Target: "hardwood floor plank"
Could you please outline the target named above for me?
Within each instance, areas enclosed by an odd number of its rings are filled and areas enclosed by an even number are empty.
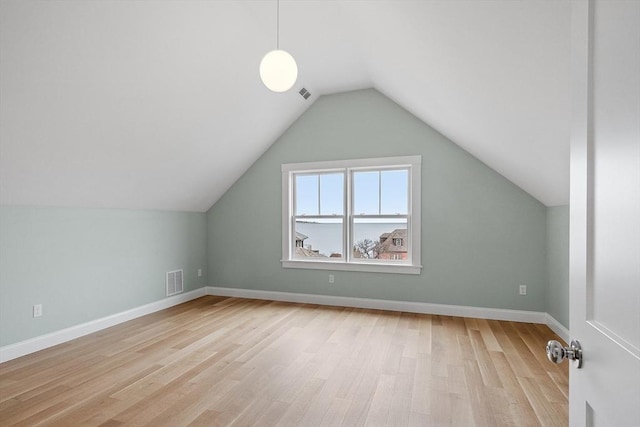
[[[413,413],[420,414],[429,415],[430,413],[431,402],[430,387],[424,385],[431,378],[430,374],[431,370],[431,361],[432,357],[430,354],[420,353],[416,360],[410,407]]]
[[[320,421],[319,426],[324,427],[329,427],[338,426],[342,425],[349,407],[350,405],[350,401],[345,399],[339,398],[332,399],[328,408],[324,416]]]
[[[300,420],[305,416],[307,408],[311,405],[314,397],[321,389],[324,385],[325,381],[317,378],[311,378],[304,383],[301,391],[289,406],[277,424],[277,425],[282,426],[301,425]]]
[[[541,425],[548,426],[561,426],[567,424],[563,418],[564,417],[555,417],[556,408],[549,404],[542,392],[540,390],[539,386],[534,379],[525,377],[523,378],[518,378],[520,384],[531,404]]]
[[[217,420],[220,414],[218,412],[207,410],[201,414],[197,419],[187,425],[193,427],[216,427],[221,426]]]
[[[67,386],[59,385],[44,392],[32,398],[22,402],[15,398],[10,404],[8,408],[0,408],[0,420],[8,425],[16,424],[38,413],[46,411],[52,406],[57,405],[61,408],[60,403],[64,400],[63,396],[72,390]]]
[[[414,383],[416,359],[403,357],[401,360],[399,370],[397,374],[394,388],[390,403],[390,408],[387,423],[387,425],[396,425],[401,426],[409,424],[409,415],[411,407],[412,395]]]
[[[516,376],[504,353],[500,352],[491,352],[492,359],[504,387],[507,393],[506,398],[508,399],[512,418],[518,426],[534,426],[540,424],[531,405],[526,395],[520,385]]]
[[[471,403],[468,391],[468,387],[466,383],[464,363],[458,364],[450,364],[448,368],[448,378],[447,387],[449,394],[449,402],[451,425],[462,426],[470,426],[474,425]]]
[[[429,392],[430,404],[429,413],[431,421],[436,425],[452,425],[452,413],[449,389],[448,388],[448,378],[437,376],[429,378]],[[426,386],[426,384],[422,384],[422,386]]]
[[[392,396],[395,385],[396,378],[394,375],[380,374],[377,379],[376,389],[364,424],[371,425],[386,425],[386,423],[390,408],[390,397]]]
[[[368,370],[366,368],[360,370],[358,385],[353,395],[350,399],[351,403],[347,412],[343,425],[348,426],[359,426],[364,425],[376,388],[378,379],[376,373]]]
[[[464,426],[521,426],[566,425],[568,420],[568,367],[547,363],[543,348],[548,339],[559,339],[546,326],[478,319],[221,297],[203,297],[0,365],[0,426],[59,426],[246,426],[250,425],[401,426],[449,425]]]
[[[473,348],[479,369],[482,376],[483,384],[490,387],[497,387],[502,388],[502,384],[491,357],[485,345],[485,343],[479,330],[473,330],[469,331],[471,346]]]
[[[493,412],[491,402],[488,395],[488,387],[484,385],[481,372],[477,361],[467,360],[464,366],[465,379],[467,384],[475,424],[481,426],[492,426],[499,425],[496,418],[496,414]]]

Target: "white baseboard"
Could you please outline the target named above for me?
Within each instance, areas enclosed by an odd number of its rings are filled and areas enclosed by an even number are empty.
[[[200,288],[188,292],[170,297],[138,307],[88,322],[6,346],[0,347],[0,363],[7,361],[47,348],[84,336],[130,320],[168,308],[206,295],[206,288]]]
[[[552,316],[546,312],[546,320],[545,322],[548,327],[565,341],[565,343],[569,343],[570,334],[569,330]]]
[[[282,292],[208,286],[174,296],[95,320],[6,346],[0,348],[0,363],[4,362],[69,341],[142,316],[156,312],[206,295],[211,295],[324,305],[374,309],[429,314],[535,323],[545,324],[568,343],[569,337],[569,330],[547,313],[530,311],[464,306],[363,298]]]
[[[530,311],[491,308],[438,304],[418,302],[398,301],[312,294],[307,294],[220,287],[208,286],[207,291],[208,295],[236,297],[279,301],[362,308],[375,309],[416,313],[478,318],[546,324],[547,313]]]

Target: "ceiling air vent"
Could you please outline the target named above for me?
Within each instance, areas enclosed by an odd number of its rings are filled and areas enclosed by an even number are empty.
[[[178,270],[172,271],[166,273],[166,295],[169,296],[179,293],[183,292],[183,270],[182,269]]]
[[[311,95],[309,91],[307,89],[303,87],[299,92],[299,93],[305,100],[309,98]]]

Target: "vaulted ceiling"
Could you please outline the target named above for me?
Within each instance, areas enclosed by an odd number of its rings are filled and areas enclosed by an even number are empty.
[[[297,85],[288,93],[274,94],[262,85],[257,71],[262,56],[276,44],[276,0],[144,1],[2,1],[0,5],[0,204],[206,211],[287,128],[321,95],[370,87],[376,88],[548,206],[568,203],[569,72],[570,1],[452,0],[280,0],[280,46],[294,55],[300,71]],[[304,86],[313,94],[307,102],[296,92]]]

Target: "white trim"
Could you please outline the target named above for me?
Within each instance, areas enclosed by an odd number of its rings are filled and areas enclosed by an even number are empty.
[[[422,268],[421,263],[422,263],[421,246],[422,233],[421,229],[422,219],[421,183],[422,179],[421,172],[421,157],[415,160],[417,162],[412,165],[409,190],[411,195],[410,200],[409,212],[411,216],[410,234],[408,243],[411,247],[411,262],[414,267]]]
[[[351,297],[271,291],[266,291],[247,289],[219,287],[207,286],[207,294],[210,295],[279,301],[347,307],[363,308],[416,313],[499,320],[546,324],[547,313],[530,311],[451,305],[403,301],[398,301]]]
[[[292,221],[289,215],[285,214],[290,211],[292,204],[292,192],[289,188],[293,188],[293,182],[291,174],[282,172],[281,181],[281,192],[282,204],[281,208],[282,234],[282,259],[290,259],[292,255],[292,251],[295,251],[295,238],[292,232]]]
[[[33,353],[107,328],[152,313],[207,295],[257,299],[347,307],[365,308],[426,314],[442,315],[545,324],[565,341],[569,339],[569,330],[547,313],[530,311],[451,305],[338,296],[270,291],[208,286],[98,319],[6,346],[0,348],[0,363]]]
[[[67,328],[6,346],[0,347],[0,363],[4,362],[60,344],[110,327],[149,314],[204,296],[208,294],[205,288],[200,288],[186,293],[173,296],[128,310]]]
[[[330,260],[307,261],[301,260],[294,259],[290,260],[281,260],[282,266],[284,268],[313,269],[324,270],[349,271],[407,274],[420,274],[422,268],[421,264],[416,266],[408,264],[395,264],[388,263],[382,264],[368,263],[362,262],[358,263],[354,262],[345,262]]]
[[[343,160],[281,164],[282,218],[282,249],[281,264],[283,268],[313,269],[388,273],[421,274],[421,177],[422,155]],[[384,265],[354,261],[351,256],[352,225],[354,215],[351,211],[352,195],[351,183],[353,171],[370,169],[377,170],[387,168],[409,168],[408,191],[409,204],[407,214],[398,217],[406,218],[410,233],[407,237],[410,249],[408,261],[401,265],[393,263],[379,263]],[[345,211],[339,218],[343,218],[343,261],[312,259],[294,259],[295,248],[294,227],[294,200],[295,184],[292,176],[296,173],[328,173],[340,170],[345,173]],[[310,218],[322,217],[318,211],[318,215],[309,215]],[[388,217],[385,215],[376,215],[370,217]]]
[[[422,155],[413,155],[411,156],[385,157],[381,158],[352,159],[348,160],[323,161],[317,162],[291,163],[281,165],[281,172],[291,172],[302,171],[311,173],[315,171],[324,171],[339,170],[347,168],[360,168],[373,167],[396,166],[421,166]]]
[[[546,313],[546,317],[545,322],[548,327],[565,341],[567,344],[569,341],[570,334],[568,329],[552,316],[548,313]]]

